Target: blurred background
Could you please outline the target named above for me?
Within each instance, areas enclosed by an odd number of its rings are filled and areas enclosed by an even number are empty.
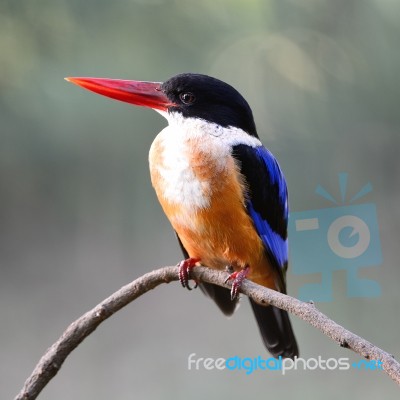
[[[300,211],[331,207],[331,203],[313,192],[319,184],[339,199],[338,173],[349,173],[348,192],[352,196],[369,181],[374,190],[358,202],[376,203],[383,260],[382,265],[359,269],[359,275],[379,282],[382,295],[372,298],[348,298],[346,292],[346,270],[333,273],[333,301],[316,305],[339,323],[399,357],[399,307],[400,164],[398,154],[400,142],[400,50],[400,3],[394,0],[201,0],[85,0],[3,0],[0,5],[0,390],[2,399],[14,397],[45,350],[58,338],[68,324],[123,285],[157,267],[176,264],[182,257],[174,236],[151,188],[147,158],[150,143],[167,122],[154,112],[96,96],[62,80],[66,76],[91,76],[161,81],[181,72],[199,72],[215,76],[235,86],[252,105],[261,140],[278,158],[289,184],[291,210]],[[384,373],[373,371],[292,371],[283,376],[279,372],[257,371],[247,376],[243,371],[189,371],[186,363],[191,352],[198,357],[267,357],[246,299],[234,316],[228,320],[199,290],[189,293],[175,283],[160,287],[131,304],[98,328],[68,359],[57,376],[42,393],[39,399],[188,399],[268,396],[282,399],[337,398],[395,398],[398,388]],[[340,347],[297,318],[292,318],[303,358],[349,357],[352,362],[361,358]],[[318,281],[318,275],[289,275],[289,293],[296,296],[301,284]]]

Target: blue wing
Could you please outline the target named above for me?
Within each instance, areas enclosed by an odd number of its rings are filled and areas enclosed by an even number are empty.
[[[282,278],[287,267],[288,257],[287,226],[288,222],[288,198],[286,182],[283,174],[275,158],[269,150],[262,146],[256,147],[241,144],[234,146],[232,154],[239,163],[240,167],[240,172],[244,176],[248,189],[246,201],[247,210],[253,221],[256,229],[262,240],[273,265],[282,272]]]
[[[246,203],[247,210],[253,221],[256,229],[263,242],[267,255],[276,271],[280,281],[277,289],[286,294],[285,274],[288,262],[287,226],[288,222],[288,198],[286,182],[282,172],[274,156],[263,146],[253,147],[244,144],[234,146],[232,154],[237,161],[242,175],[247,186]],[[262,306],[250,300],[264,343],[275,358],[279,356],[292,358],[299,354],[297,345],[288,314],[284,311],[273,306],[267,307]]]

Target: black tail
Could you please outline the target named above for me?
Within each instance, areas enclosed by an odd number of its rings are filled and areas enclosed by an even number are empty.
[[[299,355],[298,347],[287,312],[273,306],[262,306],[249,299],[255,316],[257,321],[262,338],[265,345],[271,354],[276,358],[280,356],[284,358],[293,358]]]
[[[238,299],[231,301],[231,295],[230,290],[213,284],[205,283],[207,282],[203,282],[199,284],[200,289],[208,296],[215,301],[217,305],[225,315],[229,316],[233,314],[237,306]]]

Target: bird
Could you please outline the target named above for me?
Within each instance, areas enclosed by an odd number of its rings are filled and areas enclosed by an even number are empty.
[[[168,124],[155,138],[150,148],[149,161],[151,180],[160,204],[175,232],[185,259],[179,263],[179,277],[182,285],[190,290],[189,280],[191,270],[197,265],[230,272],[228,280],[232,281],[231,290],[213,284],[200,282],[199,286],[204,293],[213,300],[225,315],[231,316],[238,305],[240,286],[245,278],[258,284],[286,294],[286,273],[288,265],[288,190],[284,175],[275,157],[260,141],[251,108],[246,100],[234,87],[223,81],[207,75],[194,73],[181,73],[163,82],[155,82],[86,77],[69,77],[65,80],[101,95],[124,102],[153,109],[167,119]],[[288,313],[272,305],[260,305],[250,298],[250,302],[264,344],[274,358],[295,358],[300,354]]]

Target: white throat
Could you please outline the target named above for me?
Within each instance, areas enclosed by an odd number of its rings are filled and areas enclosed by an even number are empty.
[[[211,196],[216,184],[220,183],[219,178],[228,165],[232,165],[231,153],[232,147],[238,144],[245,144],[253,147],[260,146],[261,142],[256,138],[249,135],[241,129],[233,127],[222,127],[199,118],[184,118],[180,113],[173,113],[159,112],[168,119],[169,125],[158,134],[151,147],[149,156],[150,168],[153,185],[156,190],[158,197],[162,196],[166,201],[194,210],[207,208],[210,204]]]

